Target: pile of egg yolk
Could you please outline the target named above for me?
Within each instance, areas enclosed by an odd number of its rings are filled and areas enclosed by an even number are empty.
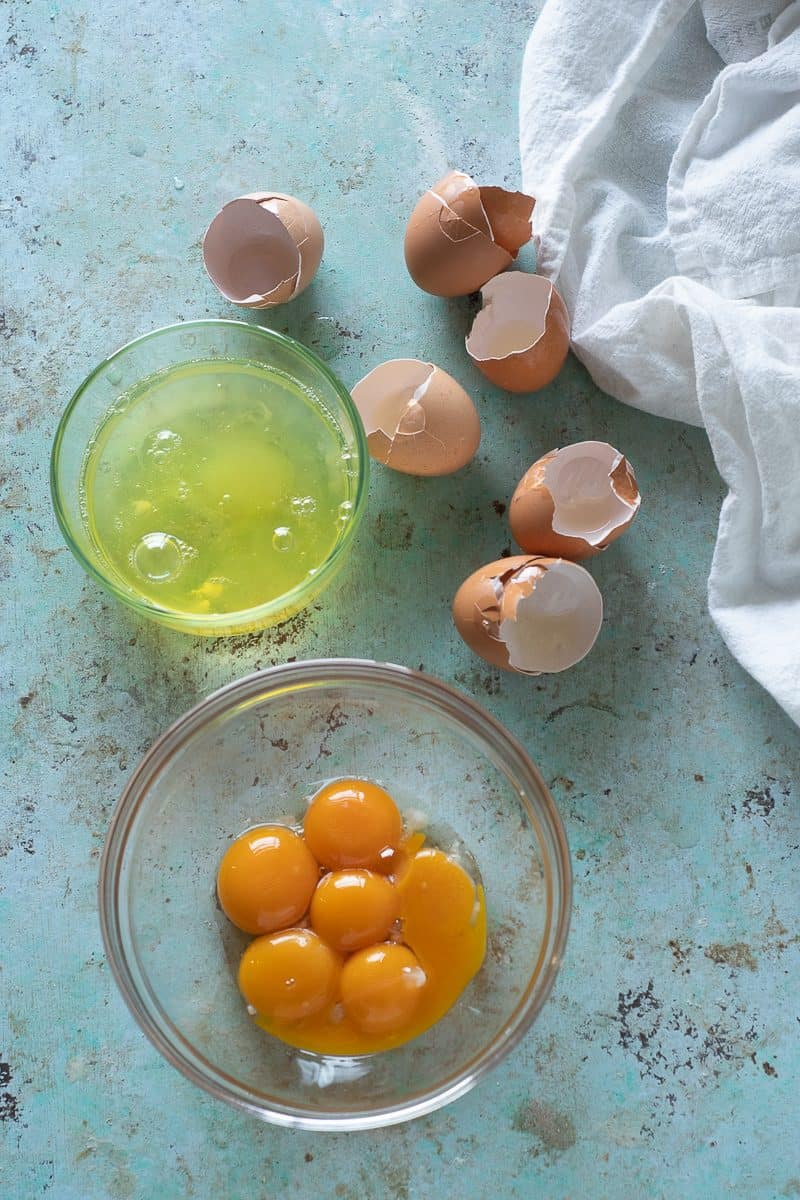
[[[458,863],[439,849],[426,845],[423,833],[405,834],[400,813],[390,795],[376,784],[356,779],[339,779],[323,787],[309,802],[301,831],[277,823],[250,828],[229,846],[218,869],[217,894],[224,913],[239,929],[256,936],[244,951],[237,974],[240,991],[260,1026],[283,1041],[306,1050],[339,1056],[365,1054],[393,1048],[425,1032],[451,1008],[483,963],[486,944],[486,917],[483,890]]]

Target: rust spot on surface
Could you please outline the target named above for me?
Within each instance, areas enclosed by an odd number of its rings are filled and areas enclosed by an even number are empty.
[[[535,1100],[530,1100],[519,1107],[513,1117],[512,1128],[517,1131],[531,1135],[536,1138],[541,1145],[540,1152],[563,1153],[576,1143],[576,1133],[574,1123],[568,1114],[561,1112],[542,1102]]]
[[[766,774],[764,784],[746,790],[741,806],[741,815],[747,819],[759,816],[766,820],[772,813],[778,800],[782,798],[787,799],[791,793],[791,788],[788,782],[779,780],[772,776]],[[735,803],[730,806],[734,815],[738,812],[737,806]]]
[[[479,668],[473,668],[468,671],[456,673],[455,678],[457,682],[475,692],[483,692],[490,696],[499,694],[501,690],[501,680],[500,673],[496,671],[487,672]]]
[[[690,948],[681,946],[676,939],[672,939],[668,942],[668,946],[672,953],[674,959],[677,964],[683,964],[689,956],[690,952]]]
[[[0,1088],[5,1089],[0,1092],[0,1122],[11,1121],[19,1121],[20,1115],[20,1108],[18,1099],[9,1089],[13,1073],[9,1063],[2,1061],[0,1065]]]
[[[764,936],[780,938],[787,934],[788,931],[777,915],[774,903],[771,907],[770,915],[767,919],[764,926]]]
[[[713,962],[722,965],[727,965],[738,968],[745,968],[754,972],[757,968],[757,960],[751,949],[747,944],[739,942],[726,945],[714,943],[705,948],[704,955]]]
[[[560,706],[550,711],[545,718],[546,723],[549,723],[561,716],[566,712],[576,708],[588,708],[607,713],[619,719],[620,715],[611,705],[594,696],[591,696],[587,699],[577,700]]]
[[[743,804],[743,812],[749,816],[759,813],[762,817],[767,817],[774,810],[775,800],[772,791],[769,785],[759,789],[749,789],[746,793],[745,800]]]
[[[293,617],[282,623],[274,630],[272,640],[276,645],[281,646],[291,643],[303,636],[307,631],[311,620],[309,609],[297,614]]]
[[[374,534],[377,545],[383,549],[396,550],[406,549],[411,546],[414,532],[414,525],[408,513],[403,510],[387,509],[378,513],[373,523]]]
[[[330,757],[332,753],[328,747],[329,740],[336,732],[348,723],[349,717],[339,704],[335,704],[327,714],[325,718],[326,731],[321,739],[315,763],[324,757]],[[309,767],[314,764],[309,763]]]
[[[252,633],[230,636],[223,636],[206,639],[205,648],[209,653],[215,653],[221,650],[227,650],[233,653],[256,647],[262,641],[263,631],[257,631]]]

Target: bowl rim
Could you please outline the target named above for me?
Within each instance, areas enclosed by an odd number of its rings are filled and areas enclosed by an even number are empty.
[[[105,953],[114,979],[139,1028],[172,1066],[210,1095],[274,1125],[318,1131],[358,1131],[381,1128],[427,1115],[463,1096],[508,1055],[524,1037],[550,994],[563,957],[571,916],[572,886],[571,860],[563,821],[544,779],[518,739],[473,699],[432,675],[396,664],[358,658],[327,658],[280,664],[251,673],[220,687],[190,708],[162,733],[139,761],[114,809],[102,851],[98,883],[99,918]],[[527,791],[516,788],[520,805],[540,838],[539,818],[547,827],[554,850],[553,862],[543,861],[547,895],[545,931],[535,968],[511,1016],[492,1040],[444,1082],[407,1101],[369,1109],[326,1110],[278,1102],[263,1103],[254,1091],[208,1062],[161,1011],[156,996],[150,996],[154,1007],[190,1053],[172,1040],[142,998],[125,951],[123,908],[120,902],[120,880],[128,840],[141,804],[151,784],[176,752],[205,724],[268,689],[271,694],[283,694],[297,687],[329,683],[383,682],[420,699],[426,699],[488,744],[517,777],[520,773],[539,803],[535,812]],[[553,875],[558,878],[561,898],[559,907],[553,904]]]
[[[81,567],[108,592],[139,614],[161,621],[167,621],[173,628],[192,633],[208,632],[212,634],[223,625],[231,634],[243,629],[269,626],[272,619],[288,610],[296,611],[308,604],[331,579],[350,547],[366,507],[369,478],[369,454],[365,430],[352,396],[343,383],[317,355],[297,339],[253,322],[224,318],[203,318],[172,323],[134,337],[96,364],[75,390],[60,417],[53,440],[49,462],[49,483],[52,506],[64,540]],[[351,517],[327,558],[318,567],[313,577],[305,579],[288,591],[264,604],[224,614],[202,613],[188,615],[135,595],[116,584],[110,573],[105,575],[84,553],[72,533],[72,523],[66,513],[58,476],[61,454],[70,421],[82,397],[95,379],[115,361],[151,339],[209,327],[238,328],[262,337],[266,343],[281,344],[306,362],[326,380],[340,400],[353,427],[356,445],[358,470]]]

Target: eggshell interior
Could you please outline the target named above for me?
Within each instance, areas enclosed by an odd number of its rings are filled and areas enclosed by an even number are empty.
[[[244,198],[256,200],[263,208],[277,216],[293,240],[299,256],[299,270],[289,299],[296,297],[311,283],[319,267],[324,251],[324,233],[315,212],[303,201],[293,196],[277,192],[273,193],[253,193]],[[277,302],[272,298],[266,298],[271,303]]]
[[[582,659],[592,647],[602,624],[603,604],[597,585],[585,569],[570,561],[538,555],[512,556],[482,567],[462,583],[453,601],[453,618],[460,635],[475,653],[496,666],[531,675],[566,670]]]
[[[411,359],[394,359],[377,367],[354,386],[353,393],[357,395],[357,406],[368,437],[379,431],[390,439],[398,432],[413,434],[425,429],[425,416],[418,402],[427,390],[435,369],[433,364]]]
[[[466,347],[470,356],[477,361],[500,359],[526,351],[536,344],[544,334],[553,291],[551,282],[542,276],[515,271],[489,280],[481,289],[482,307],[476,316],[466,342]]]
[[[586,441],[563,448],[552,457],[545,468],[543,481],[552,496],[554,507],[552,526],[554,532],[572,537],[581,537],[595,547],[603,543],[618,526],[629,521],[639,507],[640,499],[637,491],[635,499],[617,492],[613,473],[623,460],[623,456],[609,444],[595,441]]]
[[[601,595],[593,579],[585,569],[567,561],[557,560],[531,580],[531,586],[523,590],[525,567],[518,573],[516,593],[510,593],[507,585],[498,632],[508,649],[509,664],[513,669],[525,673],[560,672],[574,665],[588,653],[597,638],[602,622],[603,608]]]
[[[203,253],[206,270],[217,288],[231,302],[242,305],[256,305],[271,297],[274,302],[292,297],[300,271],[300,254],[293,238],[278,215],[253,198],[241,197],[227,203],[211,222],[203,240]]]
[[[480,441],[480,424],[477,412],[470,398],[457,382],[434,364],[412,359],[395,359],[378,366],[354,386],[352,395],[364,425],[371,456],[389,467],[405,473],[426,476],[449,474],[465,465],[474,456]]]

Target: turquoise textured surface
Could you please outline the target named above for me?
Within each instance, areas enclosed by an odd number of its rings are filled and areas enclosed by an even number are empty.
[[[418,193],[453,165],[488,183],[518,184],[516,91],[524,41],[540,5],[512,0],[376,4],[361,0],[215,0],[95,4],[19,0],[3,6],[0,224],[2,231],[2,596],[3,785],[0,802],[0,1196],[65,1200],[192,1197],[481,1198],[770,1200],[800,1194],[797,1115],[799,917],[798,731],[729,656],[705,610],[705,585],[722,491],[703,432],[647,417],[603,397],[574,360],[541,395],[509,398],[483,382],[462,351],[471,303],[439,301],[416,291],[402,265],[402,228]],[[96,916],[96,868],[110,812],[139,756],[169,722],[214,687],[270,662],[338,653],[423,666],[476,697],[522,739],[548,779],[567,826],[575,872],[574,920],[565,963],[551,1000],[520,1050],[468,1098],[422,1122],[366,1136],[311,1135],[264,1127],[202,1095],[164,1062],[134,1026],[108,974]],[[222,201],[261,186],[297,193],[318,211],[328,239],[318,281],[287,309],[249,316],[296,335],[326,359],[348,386],[386,357],[416,356],[440,363],[475,396],[485,440],[472,466],[450,479],[424,481],[374,469],[369,509],[348,567],[313,608],[269,635],[201,642],[138,621],[86,579],[61,542],[47,497],[47,458],[57,419],[72,391],[97,360],[131,337],[179,318],[240,315],[217,295],[202,271],[199,236]],[[606,624],[592,656],[565,675],[531,680],[498,674],[470,655],[451,629],[449,599],[464,576],[511,547],[504,507],[526,466],[553,445],[589,437],[608,439],[632,459],[645,500],[632,531],[590,568],[606,597]]]

